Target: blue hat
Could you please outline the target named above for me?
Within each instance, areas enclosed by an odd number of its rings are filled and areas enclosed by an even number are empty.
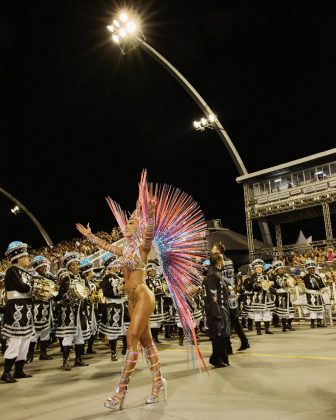
[[[105,267],[107,266],[114,261],[117,257],[113,254],[109,252],[107,252],[103,255],[102,260],[102,262]]]
[[[93,266],[92,262],[87,258],[86,258],[80,261],[80,269],[81,273],[86,273],[92,270]]]
[[[271,269],[272,265],[268,263],[265,263],[263,267],[265,271],[267,271]]]
[[[6,256],[12,261],[19,258],[24,256],[28,256],[27,248],[28,246],[27,244],[20,241],[14,241],[9,244],[5,253]]]
[[[32,265],[35,270],[39,268],[44,266],[48,266],[49,264],[49,262],[47,258],[43,256],[35,256],[32,261]]]

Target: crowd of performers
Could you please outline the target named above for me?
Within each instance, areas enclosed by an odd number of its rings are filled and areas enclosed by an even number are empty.
[[[96,271],[88,258],[82,259],[77,252],[66,252],[62,262],[63,267],[54,275],[49,270],[49,262],[45,256],[36,256],[30,261],[26,244],[17,241],[9,245],[6,254],[12,264],[1,276],[1,285],[7,299],[1,299],[0,308],[2,316],[1,329],[2,350],[5,358],[4,372],[1,379],[6,382],[15,382],[17,378],[31,377],[23,370],[24,364],[33,362],[37,342],[39,342],[39,360],[49,360],[53,358],[47,352],[51,342],[58,340],[63,356],[62,368],[67,371],[72,369],[69,359],[73,344],[75,354],[74,367],[88,366],[82,357],[84,353],[84,344],[87,343],[86,354],[95,354],[94,341],[103,336],[109,342],[112,361],[118,361],[117,340],[122,340],[122,354],[126,354],[126,336],[129,323],[128,302],[124,287],[124,281],[118,258],[110,252],[103,253],[101,270]],[[216,366],[229,366],[228,354],[232,354],[230,338],[233,329],[242,341],[238,351],[250,348],[244,329],[262,334],[262,323],[266,334],[273,334],[270,327],[281,324],[283,332],[294,331],[292,321],[295,313],[293,305],[293,285],[291,275],[285,272],[283,261],[274,261],[269,271],[263,260],[257,259],[252,262],[249,275],[239,275],[235,277],[232,261],[224,256],[224,248],[220,243],[212,249],[209,268],[207,261],[203,266],[203,287],[195,288],[191,301],[191,311],[196,332],[202,331],[211,337],[212,326],[211,321],[213,313],[224,307],[222,327],[225,340],[225,354],[219,363],[214,356],[209,362]],[[150,260],[146,267],[146,284],[155,295],[155,308],[150,317],[151,334],[155,342],[160,343],[159,333],[170,339],[177,332],[180,346],[184,345],[184,332],[175,306],[157,260]],[[316,263],[308,259],[305,265],[304,282],[307,306],[310,316],[312,328],[324,326],[326,305],[324,292],[327,287],[323,277],[316,273]],[[219,253],[225,258],[217,268],[212,268],[213,256]],[[211,270],[215,270],[215,276],[211,276]],[[14,365],[14,375],[10,374]],[[217,285],[216,276],[220,279]],[[215,293],[215,298],[209,299]]]
[[[54,275],[49,270],[50,264],[45,256],[36,256],[30,261],[26,244],[16,241],[10,244],[6,253],[12,264],[1,276],[2,298],[0,302],[0,309],[2,316],[0,334],[5,361],[4,372],[1,379],[6,382],[15,382],[17,378],[24,378],[32,376],[23,371],[24,364],[33,362],[37,342],[39,342],[39,360],[48,360],[53,359],[47,352],[51,342],[58,340],[63,356],[62,368],[67,371],[72,369],[69,359],[71,350],[74,344],[75,356],[74,367],[89,365],[82,358],[83,354],[95,354],[94,341],[101,337],[106,337],[110,345],[112,361],[118,361],[117,340],[122,340],[122,354],[126,354],[126,336],[129,323],[128,299],[125,293],[123,274],[120,270],[120,263],[117,257],[108,251],[102,257],[103,266],[97,272],[88,258],[83,258],[76,252],[66,252],[62,262],[63,267]],[[178,333],[180,346],[184,343],[183,329],[175,307],[157,260],[150,260],[146,267],[146,284],[155,295],[155,308],[150,318],[151,333],[155,342],[160,344],[159,331],[163,332],[165,338],[172,338]],[[192,313],[196,328],[203,317],[203,305],[201,289],[194,294]],[[86,342],[86,351],[83,349]],[[13,365],[15,369],[12,376]]]

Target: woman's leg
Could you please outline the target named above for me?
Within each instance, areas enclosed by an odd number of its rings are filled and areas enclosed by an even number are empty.
[[[130,380],[131,375],[135,369],[136,363],[138,359],[139,352],[138,351],[138,343],[145,329],[148,328],[149,320],[152,310],[151,306],[146,298],[146,295],[140,295],[136,304],[135,307],[130,309],[130,323],[127,334],[127,349],[122,370],[121,376],[118,387],[114,395],[106,401],[105,406],[109,408],[122,408],[125,395],[127,391],[127,387]]]
[[[146,403],[149,404],[158,402],[158,395],[161,390],[164,392],[165,399],[167,399],[167,385],[166,380],[162,378],[162,375],[160,369],[160,361],[158,351],[156,346],[152,338],[150,327],[150,322],[147,326],[140,338],[140,342],[144,348],[147,362],[150,369],[152,373],[153,378],[152,391],[150,396],[145,399]]]

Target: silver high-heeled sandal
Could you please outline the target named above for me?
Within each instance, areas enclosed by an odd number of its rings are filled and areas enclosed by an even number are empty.
[[[146,404],[151,404],[159,402],[159,395],[162,390],[163,396],[166,402],[168,398],[167,391],[167,383],[166,379],[162,378],[160,370],[160,362],[157,349],[154,343],[151,347],[145,349],[145,353],[147,361],[149,367],[152,372],[153,380],[152,391],[151,395],[146,398],[145,401]]]
[[[147,404],[151,404],[156,403],[159,401],[159,395],[162,390],[164,400],[167,401],[168,399],[167,387],[167,383],[166,379],[162,378],[160,378],[161,384],[157,389],[155,389],[155,385],[153,384],[152,394],[145,399],[145,403]]]
[[[105,401],[104,406],[110,409],[117,409],[121,410],[123,409],[126,396],[127,392],[127,388],[131,377],[132,372],[135,370],[135,365],[137,361],[139,353],[135,352],[127,351],[125,357],[123,367],[119,384],[113,396],[109,398]]]
[[[116,392],[116,393],[105,401],[104,406],[110,409],[117,409],[122,410],[123,408],[126,397],[127,390],[121,391],[118,388]],[[121,392],[123,392],[122,396],[120,399],[116,396]]]

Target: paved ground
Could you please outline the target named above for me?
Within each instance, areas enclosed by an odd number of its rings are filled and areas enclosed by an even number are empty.
[[[236,353],[231,357],[231,367],[216,369],[209,367],[209,373],[195,374],[187,370],[185,349],[177,345],[176,340],[166,340],[161,346],[162,370],[168,381],[168,401],[148,406],[143,405],[144,397],[150,392],[151,380],[144,360],[140,359],[136,373],[133,377],[123,411],[108,410],[103,405],[104,399],[110,395],[118,379],[122,361],[110,362],[108,348],[102,343],[98,343],[99,354],[87,359],[90,363],[89,367],[75,368],[69,373],[58,369],[62,362],[56,348],[50,351],[56,356],[52,362],[37,361],[27,367],[33,378],[21,380],[15,384],[0,383],[0,420],[28,419],[41,420],[67,420],[115,418],[129,420],[158,420],[190,419],[195,420],[264,420],[293,419],[297,420],[324,419],[336,419],[336,389],[335,385],[336,359],[336,327],[312,330],[306,326],[299,326],[296,332],[281,333],[279,328],[273,336],[249,334],[252,348],[242,354]],[[210,351],[210,344],[205,337],[201,341],[201,348],[207,361]],[[234,349],[239,346],[238,340],[233,338]]]

